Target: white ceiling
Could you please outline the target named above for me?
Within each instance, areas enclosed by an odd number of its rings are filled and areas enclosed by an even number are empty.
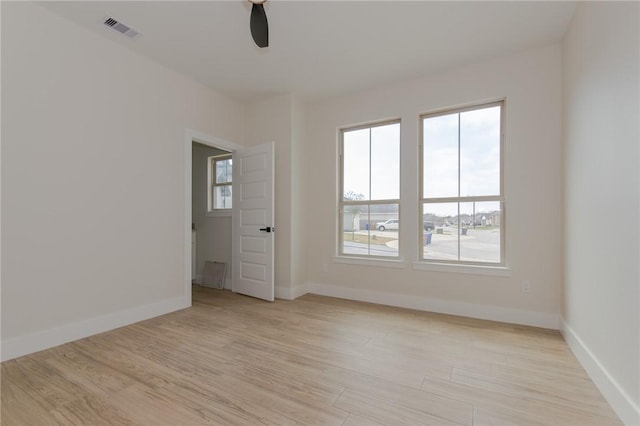
[[[319,99],[417,77],[428,73],[475,62],[487,58],[551,44],[561,39],[575,10],[575,2],[563,1],[499,2],[467,1],[463,2],[391,1],[296,1],[270,0],[265,5],[270,31],[270,47],[258,49],[250,38],[249,21],[251,6],[246,0],[225,1],[91,1],[41,2],[43,6],[86,27],[232,97],[243,101],[286,92],[298,93],[307,99]],[[103,25],[106,17],[113,17],[140,32],[140,36],[130,39]]]

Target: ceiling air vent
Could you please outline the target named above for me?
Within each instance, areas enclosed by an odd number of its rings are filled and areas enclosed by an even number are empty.
[[[104,22],[104,24],[129,37],[132,38],[138,35],[139,33],[128,26],[112,18],[107,18]]]

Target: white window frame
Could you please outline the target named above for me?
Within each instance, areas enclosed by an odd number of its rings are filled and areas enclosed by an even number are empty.
[[[217,182],[216,169],[216,163],[222,161],[228,160],[232,158],[232,154],[230,152],[229,154],[225,154],[208,157],[208,215],[219,215],[217,214],[231,215],[232,207],[217,207],[215,204],[215,191],[217,187],[224,186],[232,188],[233,182],[233,178],[230,182],[219,183]]]
[[[476,273],[491,269],[508,271],[506,264],[506,247],[505,242],[506,230],[505,226],[506,220],[504,173],[506,105],[505,99],[495,101],[475,104],[462,107],[450,108],[420,115],[419,120],[419,205],[418,229],[420,233],[418,240],[418,261],[415,269],[453,270],[457,268],[467,267],[469,273]],[[458,139],[458,197],[424,198],[424,119],[499,106],[500,106],[500,176],[500,194],[488,196],[460,196],[460,139]],[[457,202],[459,210],[459,203],[476,202],[485,202],[488,201],[500,202],[500,262],[477,262],[460,260],[460,230],[458,230],[458,260],[425,259],[423,247],[424,241],[423,230],[424,204],[435,203]]]
[[[384,126],[392,124],[398,124],[400,133],[399,142],[399,148],[401,151],[401,142],[402,126],[401,119],[394,119],[364,124],[357,126],[347,127],[339,129],[339,172],[338,205],[338,235],[337,258],[350,259],[357,260],[359,258],[369,264],[369,259],[391,263],[396,263],[402,260],[399,249],[397,256],[386,256],[367,254],[358,254],[344,253],[344,208],[348,206],[366,206],[387,204],[389,205],[398,204],[398,220],[401,216],[401,201],[400,197],[401,189],[401,177],[402,161],[399,157],[399,191],[397,199],[370,200],[344,200],[344,134],[347,132]],[[398,230],[398,235],[400,235],[401,226],[399,223]],[[369,177],[369,185],[371,185],[371,174]]]

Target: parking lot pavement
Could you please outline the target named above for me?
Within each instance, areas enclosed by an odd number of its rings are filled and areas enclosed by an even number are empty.
[[[398,256],[398,249],[396,248],[389,247],[385,245],[377,245],[373,244],[369,246],[363,243],[344,241],[344,252],[347,254],[360,254],[364,255],[385,256]]]
[[[358,230],[360,231],[355,231],[355,234],[359,235],[363,235],[365,236],[370,234],[372,236],[376,236],[388,238],[398,238],[398,231],[393,231],[387,230],[383,231],[373,230],[369,231],[365,230]]]
[[[497,229],[469,229],[468,234],[460,236],[460,260],[486,262],[500,262],[500,231]],[[425,259],[444,260],[456,260],[458,252],[458,244],[457,237],[454,233],[452,238],[442,238],[443,234],[433,234],[431,244],[427,245],[423,247],[423,255]]]
[[[500,262],[500,229],[477,229],[469,228],[466,235],[460,235],[460,260],[486,262]],[[423,246],[423,255],[425,259],[442,260],[458,260],[458,229],[454,227],[446,228],[442,234],[431,231],[431,244]],[[351,254],[365,254],[383,256],[398,256],[398,231],[371,231],[361,230],[354,233],[365,236],[369,235],[393,239],[384,245],[349,242],[345,241],[345,252]],[[422,235],[428,233],[423,231]]]
[[[432,236],[432,243],[442,241],[457,241],[458,236],[457,233],[457,229],[456,231],[455,229],[448,232],[441,234],[431,232]],[[473,238],[473,236],[469,235],[468,235],[464,237],[468,237]],[[427,234],[426,230],[423,234]]]

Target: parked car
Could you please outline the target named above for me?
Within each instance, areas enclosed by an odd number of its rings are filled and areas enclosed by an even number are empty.
[[[435,226],[433,222],[429,222],[425,221],[423,224],[424,230],[427,231],[431,231],[435,229]]]
[[[390,219],[384,222],[380,222],[376,223],[376,228],[380,231],[384,231],[388,229],[391,230],[398,230],[399,228],[399,220],[397,219]]]

